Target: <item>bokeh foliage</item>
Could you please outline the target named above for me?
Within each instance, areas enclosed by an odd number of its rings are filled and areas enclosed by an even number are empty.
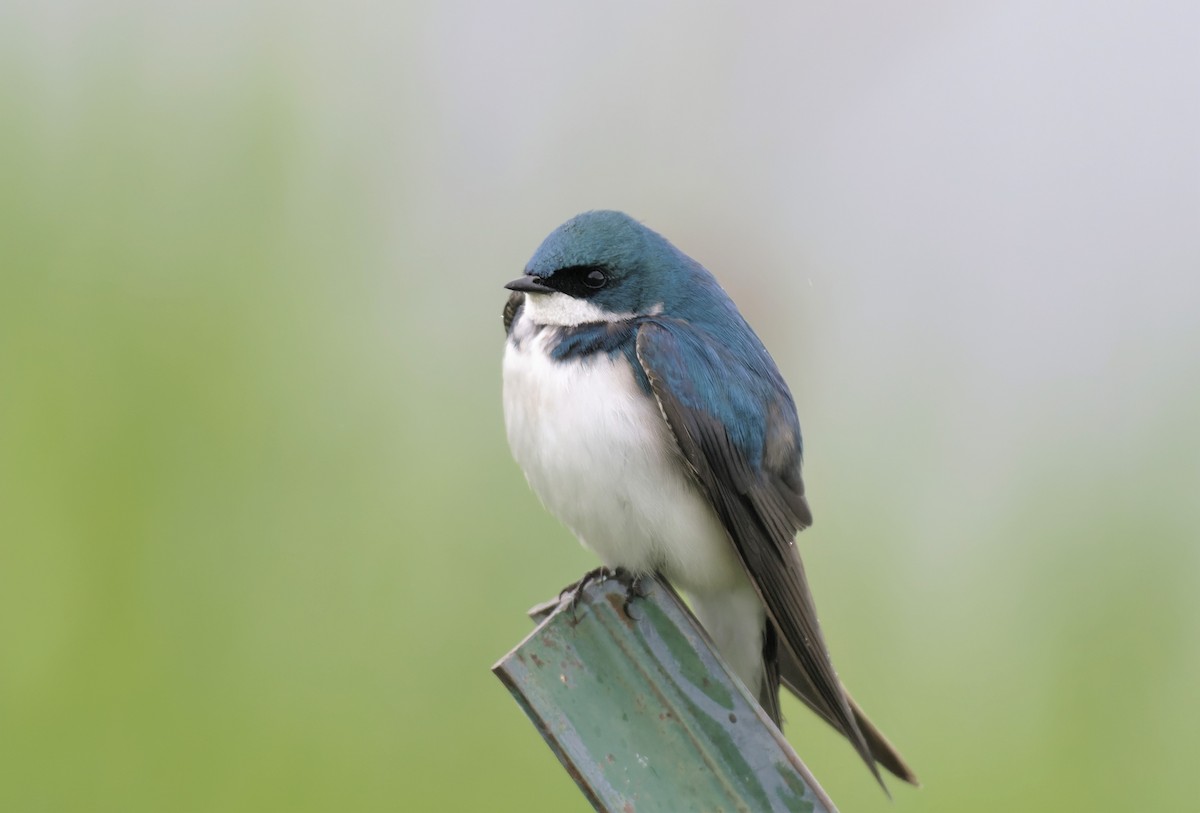
[[[336,26],[306,5],[299,23],[258,11],[221,27],[164,31],[158,13],[129,4],[122,22],[63,24],[69,42],[47,52],[55,25],[30,6],[7,11],[0,74],[0,809],[18,811],[584,810],[587,806],[488,668],[529,629],[523,610],[594,564],[537,505],[506,453],[498,401],[501,289],[548,229],[581,207],[614,204],[623,183],[643,215],[725,273],[743,245],[761,274],[730,285],[795,385],[810,443],[810,477],[819,524],[802,543],[841,674],[910,758],[927,787],[886,802],[849,750],[794,703],[786,708],[795,745],[843,810],[1185,810],[1195,798],[1187,778],[1200,748],[1200,557],[1196,546],[1200,476],[1198,330],[1169,335],[1170,344],[1138,344],[1158,317],[1135,309],[1103,325],[1117,349],[1066,387],[1030,379],[982,411],[978,376],[996,358],[913,333],[838,334],[872,288],[793,286],[794,265],[762,246],[776,212],[747,193],[770,168],[713,170],[710,207],[740,213],[724,233],[704,220],[704,199],[663,188],[697,171],[693,152],[623,177],[602,161],[564,180],[579,124],[553,152],[536,135],[556,113],[542,108],[519,146],[490,139],[487,103],[473,120],[451,68],[428,54],[480,33],[453,13],[406,7],[393,36],[332,47],[375,26]],[[863,345],[896,345],[907,366],[878,369]],[[537,161],[548,164],[540,197],[513,179]],[[1194,296],[1196,282],[1164,277],[1158,297]],[[931,301],[910,320],[939,319],[951,308]],[[62,11],[94,22],[107,17],[83,3]],[[1185,267],[1194,244],[1163,260],[1169,270]],[[543,74],[515,72],[508,81],[537,84]],[[815,258],[799,264],[822,282]],[[1072,310],[1053,320],[1072,332]]]

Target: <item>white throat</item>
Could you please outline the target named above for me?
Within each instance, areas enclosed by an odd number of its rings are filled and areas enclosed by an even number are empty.
[[[534,324],[550,326],[572,326],[600,322],[620,322],[635,318],[635,313],[605,311],[587,300],[574,298],[560,292],[551,293],[525,293],[524,313]]]

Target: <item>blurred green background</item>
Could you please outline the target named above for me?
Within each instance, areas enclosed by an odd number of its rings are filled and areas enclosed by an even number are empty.
[[[792,702],[789,738],[844,811],[1181,810],[1196,806],[1191,777],[1200,746],[1200,97],[1196,5],[1151,2],[1120,10],[1083,3],[706,5],[521,3],[13,2],[0,7],[0,811],[585,811],[588,806],[488,667],[529,631],[523,612],[595,563],[538,505],[506,451],[499,401],[502,291],[549,229],[582,209],[620,207],[664,233],[718,274],[772,350],[796,394],[807,438],[809,488],[818,523],[800,539],[840,673],[926,782],[888,803],[848,747]]]

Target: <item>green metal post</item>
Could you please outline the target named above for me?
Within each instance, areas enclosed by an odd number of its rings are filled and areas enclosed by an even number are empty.
[[[803,811],[807,813],[837,813],[833,804],[780,733],[712,649],[707,636],[674,591],[658,580],[644,580],[640,596],[627,603],[627,588],[614,578],[587,584],[574,608],[564,601],[542,604],[530,613],[542,621],[526,639],[493,667],[589,800],[600,813],[678,813],[685,811]]]

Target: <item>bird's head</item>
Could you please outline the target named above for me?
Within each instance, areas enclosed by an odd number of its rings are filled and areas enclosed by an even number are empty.
[[[507,284],[507,288],[525,293],[525,314],[538,324],[566,326],[620,320],[663,312],[699,267],[662,237],[623,213],[612,211],[592,211],[576,216],[553,231],[540,245],[525,269],[525,275]]]

